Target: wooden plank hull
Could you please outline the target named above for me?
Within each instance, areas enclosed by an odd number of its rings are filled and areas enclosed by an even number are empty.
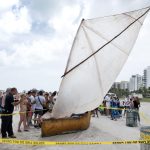
[[[72,132],[85,130],[89,127],[90,123],[91,115],[89,111],[88,113],[86,113],[82,116],[78,118],[68,118],[52,119],[44,119],[42,123],[41,130],[41,135],[42,137],[46,137],[54,135],[68,133]]]

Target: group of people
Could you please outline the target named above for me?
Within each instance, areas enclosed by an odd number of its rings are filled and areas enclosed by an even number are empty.
[[[13,132],[12,124],[13,118],[13,114],[14,108],[15,106],[19,106],[19,111],[20,119],[18,125],[18,132],[22,132],[21,127],[22,123],[24,128],[23,131],[28,132],[30,128],[30,126],[34,126],[36,128],[40,128],[41,122],[41,118],[47,111],[51,112],[55,103],[56,99],[58,93],[55,90],[53,93],[49,92],[39,91],[35,90],[31,90],[26,93],[18,93],[17,89],[15,88],[8,88],[4,93],[0,92],[0,102],[1,124],[1,130],[2,138],[6,138],[8,137],[12,138],[16,138]],[[101,105],[97,109],[93,110],[93,116],[97,115],[98,118],[98,111],[103,115],[110,116],[111,120],[115,120],[115,121],[119,118],[126,115],[127,110],[131,109],[136,111],[138,120],[140,123],[140,119],[139,112],[140,102],[138,97],[127,97],[123,100],[119,100],[117,96],[109,94],[107,94],[104,98],[104,99]],[[124,114],[123,112],[124,109]]]
[[[137,112],[137,118],[140,123],[140,117],[139,113],[140,101],[138,97],[126,97],[125,99],[121,100],[116,96],[115,95],[107,94],[106,95],[102,103],[97,110],[103,115],[110,116],[111,120],[115,120],[115,121],[123,116],[127,115],[126,114],[127,110],[133,110]]]
[[[23,131],[28,132],[30,127],[30,126],[34,126],[36,128],[40,128],[41,119],[40,121],[40,119],[42,115],[47,112],[51,112],[55,103],[57,94],[57,93],[55,90],[53,93],[49,92],[39,91],[35,90],[31,90],[26,93],[18,93],[17,89],[15,88],[9,88],[3,94],[1,91],[0,96],[0,100],[1,126],[1,130],[2,138],[8,138],[6,137],[12,138],[16,138],[15,134],[14,136],[12,125],[14,108],[15,106],[19,106],[19,111],[20,119],[18,125],[18,132],[22,132],[21,127],[22,123],[24,128]]]

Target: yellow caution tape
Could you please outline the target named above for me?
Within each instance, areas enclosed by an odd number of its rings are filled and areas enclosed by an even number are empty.
[[[97,108],[101,109],[105,109],[106,107],[106,109],[117,110],[128,110],[137,111],[137,110],[129,108],[122,108],[112,107],[108,107],[100,106]]]
[[[42,146],[53,145],[104,145],[119,144],[150,144],[150,140],[137,140],[121,141],[112,141],[92,142],[86,141],[88,142],[82,141],[84,142],[74,142],[70,141],[66,142],[62,141],[63,142],[59,141],[61,142],[51,141],[39,141],[25,140],[9,139],[0,139],[0,143],[7,144],[25,145],[38,145]]]
[[[29,111],[19,112],[8,114],[2,114],[4,113],[0,114],[0,116],[8,116],[13,115],[26,113],[30,112],[34,112],[41,111],[41,110],[36,110],[32,111]],[[131,109],[119,108],[115,108],[111,107],[109,108],[101,106],[99,108],[105,109],[104,108],[115,110],[129,110]],[[48,109],[43,109],[43,110],[47,110]],[[137,110],[132,110],[132,109],[130,110],[135,111]]]
[[[104,109],[105,108],[113,110],[131,110],[133,112],[139,112],[139,113],[146,122],[150,123],[150,118],[147,118],[145,114],[142,112],[137,111],[139,110],[132,109],[126,108],[128,109],[124,108],[115,108],[111,107],[109,108],[101,106],[98,108],[101,109],[101,108]]]
[[[19,114],[19,112],[15,112],[17,113],[7,114],[0,114],[0,116],[9,116]]]
[[[22,114],[30,112],[34,112],[41,111],[41,110],[36,110],[32,111],[28,111],[22,112],[18,112],[10,114],[0,114],[0,116],[8,116],[13,115]],[[139,111],[132,109],[119,108],[115,108],[111,107],[108,109],[117,110],[131,110],[137,112]],[[143,112],[139,112],[145,121],[150,123],[150,119],[146,117],[145,116]],[[104,108],[102,109],[106,108],[108,107],[106,107],[101,106],[98,108]],[[47,110],[48,109],[43,109],[43,110]]]
[[[26,113],[33,112],[41,111],[41,110],[36,110],[32,111],[29,111],[19,112],[8,114],[2,114],[4,113],[0,114],[0,116],[9,116],[18,114],[22,114]],[[48,110],[46,109],[42,109],[43,112],[43,110]]]

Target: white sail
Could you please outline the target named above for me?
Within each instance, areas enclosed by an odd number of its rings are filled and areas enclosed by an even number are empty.
[[[105,95],[108,91],[117,77],[121,70],[128,57],[130,52],[133,47],[138,35],[139,31],[148,12],[149,8],[139,10],[112,16],[98,18],[87,20],[82,20],[77,33],[71,50],[66,69],[65,74],[63,78],[61,83],[57,100],[52,113],[53,117],[57,118],[64,117],[69,117],[73,113],[83,113],[94,109],[100,105]]]

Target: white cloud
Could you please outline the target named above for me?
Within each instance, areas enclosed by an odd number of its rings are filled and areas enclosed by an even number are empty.
[[[63,55],[63,51],[65,47],[65,41],[63,41],[60,39],[55,39],[55,38],[50,41],[47,39],[45,39],[33,40],[32,43],[26,44],[22,43],[20,44],[18,43],[13,45],[12,48],[13,50],[14,48],[14,52],[8,55],[7,52],[8,51],[0,51],[0,56],[2,59],[0,60],[1,64],[5,65],[6,66],[11,66],[16,67],[14,66],[21,67],[30,67],[34,65],[38,65],[52,62],[59,61],[61,55]]]
[[[12,85],[17,86],[22,89],[27,88],[37,87],[43,86],[40,88],[51,88],[53,87],[58,88],[58,83],[65,67],[65,65],[71,45],[79,24],[82,17],[86,19],[90,18],[118,13],[143,7],[147,4],[149,0],[145,0],[144,2],[140,0],[135,0],[131,2],[131,0],[114,0],[112,3],[112,0],[102,0],[104,1],[94,0],[90,1],[84,0],[65,0],[61,1],[51,0],[21,0],[21,8],[19,4],[19,0],[2,0],[0,7],[0,36],[0,67],[1,65],[0,72],[6,72],[7,75],[3,74],[2,73],[0,83],[0,88]],[[41,30],[43,24],[49,24],[49,28],[44,28],[49,32],[50,28],[53,32],[51,33],[41,32],[37,34],[30,29],[34,28],[33,22],[35,23],[39,22],[41,26],[36,30],[33,31]],[[147,39],[145,42],[141,42],[144,50],[147,48],[143,46],[148,39],[149,34],[146,32],[150,29],[146,25],[146,29],[140,35]],[[131,55],[131,59],[129,59],[129,65],[127,65],[127,69],[131,71],[131,63],[137,63],[138,61],[133,60],[134,55]],[[18,10],[16,13],[12,12],[12,8],[13,4],[17,6]],[[125,71],[120,77],[120,79],[125,77],[124,74],[130,74]],[[39,78],[37,74],[41,71],[47,76],[40,74]],[[42,67],[35,71],[35,66]],[[31,76],[30,83],[27,82],[27,78],[30,78]],[[13,78],[9,79],[9,74],[11,74]],[[141,52],[138,46],[136,48]],[[28,71],[28,75],[24,73]],[[27,4],[23,7],[22,6],[23,4]],[[39,79],[44,78],[44,81]],[[20,74],[20,67],[22,71]],[[136,52],[136,56],[139,57],[138,55]],[[146,55],[141,55],[144,57]],[[11,84],[11,79],[13,81]],[[43,87],[46,85],[48,87]]]
[[[139,0],[94,0],[90,1],[84,0],[84,7],[85,9],[83,15],[85,19],[94,18],[102,16],[107,16],[115,14],[117,14],[125,12],[132,11],[138,9],[139,9],[150,6],[150,1],[148,0],[143,0],[145,1]]]
[[[80,12],[80,6],[76,5],[77,6],[71,7],[67,6],[63,8],[62,12],[60,12],[59,18],[58,16],[54,16],[53,18],[49,20],[50,25],[53,25],[53,27],[56,31],[60,32],[61,30],[61,32],[68,28],[69,26],[69,29],[71,25],[72,26],[75,19],[79,14]]]
[[[15,5],[19,3],[19,0],[1,0],[0,5],[0,9],[1,11],[6,9],[10,9],[13,5]]]
[[[13,35],[17,33],[29,33],[28,35],[32,37],[29,42],[26,41],[27,39],[24,41],[19,43],[17,41],[10,42],[12,51],[14,52],[9,53],[7,50],[2,50],[0,54],[0,55],[3,59],[0,60],[2,66],[3,65],[15,67],[16,66],[21,67],[31,67],[34,65],[38,65],[47,63],[62,60],[65,62],[68,55],[67,55],[70,49],[72,41],[78,25],[74,23],[74,22],[79,15],[80,13],[80,7],[79,3],[78,5],[73,5],[72,7],[68,6],[64,7],[60,13],[60,17],[57,16],[58,14],[48,21],[50,22],[50,26],[53,26],[56,32],[55,33],[52,38],[42,35],[37,36],[30,32],[31,25],[30,23],[31,21],[28,14],[28,10],[24,7],[20,9],[19,21],[12,12],[7,12],[4,17],[0,20],[0,29],[8,34]],[[8,23],[7,25],[7,21],[11,21]],[[13,36],[11,40],[12,41],[13,40]]]
[[[6,64],[7,64],[7,54],[5,50],[0,50],[0,65],[2,66]]]
[[[3,14],[1,18],[0,19],[0,30],[6,33],[6,34],[21,33],[29,33],[31,27],[31,23],[28,13],[28,9],[27,11],[26,7],[24,7],[20,9],[20,12],[19,17],[15,17],[17,16],[11,11],[8,11],[4,13]]]
[[[33,0],[31,1],[27,0],[29,1],[28,6],[27,6],[30,12],[32,19],[34,20],[43,22],[48,20],[52,18],[51,17],[53,18],[53,16],[57,16],[61,19],[59,16],[60,12],[62,12],[62,9],[65,9],[63,8],[68,6],[71,7],[75,5],[82,5],[82,0],[58,0],[60,1],[52,0]],[[23,1],[27,1],[25,0],[20,0]],[[71,9],[71,11],[69,13],[73,11]]]

